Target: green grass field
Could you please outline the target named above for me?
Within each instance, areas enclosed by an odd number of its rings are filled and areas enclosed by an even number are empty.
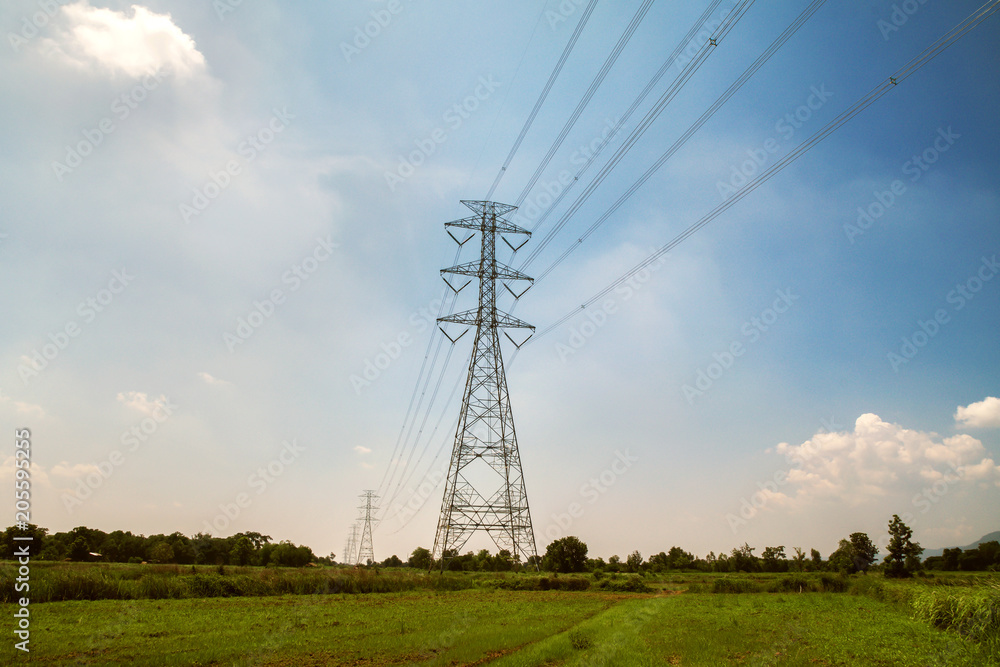
[[[284,586],[300,576],[302,594],[256,595],[229,597],[164,596],[160,599],[73,600],[32,604],[32,663],[59,665],[495,665],[499,666],[578,665],[1000,665],[1000,590],[995,576],[940,577],[928,580],[888,581],[879,576],[751,575],[672,574],[645,578],[653,593],[622,593],[605,590],[509,590],[499,586],[534,588],[541,576],[452,573],[434,577],[403,571],[381,573],[378,591],[397,585],[403,590],[370,593],[357,583],[337,593],[305,594],[323,572],[290,570],[279,574]],[[114,571],[79,566],[50,572],[57,577],[167,579],[208,574],[181,569]],[[9,638],[0,649],[1,664],[27,662]],[[148,586],[150,591],[191,593],[190,582]],[[245,577],[244,583],[275,574],[233,570],[222,577]],[[371,573],[329,570],[324,576],[366,579]],[[15,606],[4,603],[2,612],[9,619]],[[65,591],[76,589],[63,580]]]

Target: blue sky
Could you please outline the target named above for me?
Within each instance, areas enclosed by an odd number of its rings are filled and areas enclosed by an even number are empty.
[[[456,260],[442,223],[467,215],[459,199],[483,199],[582,13],[583,2],[509,2],[501,9],[464,3],[356,3],[188,2],[39,4],[16,0],[1,12],[2,148],[0,415],[7,426],[33,429],[35,521],[55,531],[82,525],[146,533],[255,530],[340,555],[363,488],[380,489],[385,516],[374,537],[377,558],[431,546],[471,335],[456,345],[420,439],[394,450],[432,333],[442,287],[438,271]],[[998,87],[999,19],[995,15],[680,246],[627,289],[526,345],[509,365],[508,378],[539,549],[563,533],[579,535],[596,555],[658,552],[676,544],[699,555],[743,544],[815,547],[827,555],[851,531],[881,537],[892,514],[908,515],[918,541],[929,547],[965,544],[1000,527],[999,279],[991,280],[1000,243]],[[980,3],[929,1],[893,24],[893,2],[826,3],[724,107],[570,257],[518,301],[516,314],[544,330],[719,204],[735,169],[765,170],[977,9]],[[538,275],[629,187],[809,3],[756,3],[526,273]],[[673,3],[656,1],[525,203],[535,202],[620,115],[709,3]],[[515,200],[640,3],[600,1],[493,198]],[[676,73],[675,68],[610,144],[616,149]],[[559,218],[559,208],[511,263],[518,264]],[[13,458],[0,454],[0,477],[13,479]],[[388,179],[417,150],[420,165]],[[878,214],[858,228],[859,208]],[[468,289],[455,307],[472,307]]]

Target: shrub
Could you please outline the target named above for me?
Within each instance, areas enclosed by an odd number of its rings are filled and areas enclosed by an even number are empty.
[[[814,579],[808,579],[802,576],[786,576],[772,583],[768,588],[768,592],[777,593],[785,593],[814,592],[818,590]]]
[[[626,592],[647,593],[653,591],[638,575],[633,575],[624,580],[618,579],[609,580],[605,579],[598,584],[599,589],[620,592]]]

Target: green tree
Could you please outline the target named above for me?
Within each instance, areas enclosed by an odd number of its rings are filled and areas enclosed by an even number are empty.
[[[688,569],[692,567],[695,560],[693,555],[676,546],[672,546],[667,554],[667,561],[670,568],[678,570]]]
[[[160,564],[173,562],[174,558],[174,553],[173,549],[169,543],[165,541],[161,541],[154,544],[150,549],[149,559],[154,563]]]
[[[242,534],[235,542],[230,551],[229,558],[229,563],[233,565],[245,566],[249,563],[254,551],[253,542],[246,536]]]
[[[830,557],[829,562],[831,569],[849,573],[866,572],[874,562],[878,552],[876,547],[865,533],[856,532],[851,534],[849,539],[841,539],[838,548]]]
[[[556,540],[549,544],[543,557],[543,569],[555,572],[583,572],[585,567],[587,558],[587,545],[574,536],[569,536]]]
[[[813,569],[818,571],[823,569],[823,561],[821,553],[815,548],[810,548],[810,558],[812,565]]]
[[[761,570],[759,559],[753,555],[754,548],[749,547],[747,542],[741,547],[732,550],[729,562],[732,571],[756,572]]]
[[[769,572],[779,572],[787,570],[787,564],[785,560],[784,546],[779,546],[775,547],[765,547],[761,557],[764,571]]]
[[[405,565],[398,556],[394,554],[382,562],[382,567],[402,567]]]
[[[912,542],[912,531],[898,516],[894,514],[888,526],[890,538],[887,548],[887,554],[884,560],[886,564],[885,576],[898,578],[909,577],[919,567],[920,559],[923,549],[918,543]]]
[[[431,553],[428,549],[421,547],[417,547],[412,553],[409,558],[408,561],[409,566],[414,568],[428,570],[431,565]]]
[[[77,536],[72,543],[70,549],[70,558],[75,561],[85,561],[89,559],[89,549],[86,540],[83,536]]]
[[[643,558],[638,550],[635,550],[626,560],[626,570],[631,573],[638,573],[641,569],[643,562]],[[583,571],[582,567],[581,569],[577,571]]]
[[[795,554],[792,560],[792,566],[795,571],[800,572],[805,571],[806,568],[805,553],[800,547],[793,547]]]
[[[47,529],[41,528],[34,524],[26,524],[25,529],[20,529],[15,526],[8,527],[0,536],[0,559],[14,559],[23,547],[27,546],[29,558],[37,558],[45,546]],[[14,537],[31,537],[32,541],[20,540],[14,541]]]

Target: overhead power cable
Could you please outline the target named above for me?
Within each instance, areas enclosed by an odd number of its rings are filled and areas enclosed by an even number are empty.
[[[520,206],[541,175],[592,98],[649,10],[654,0],[644,0],[609,55],[580,100],[526,185],[513,205]]]
[[[536,277],[536,283],[545,277],[572,253],[612,215],[669,159],[775,54],[825,2],[825,0],[814,0],[771,44],[689,128],[671,145],[649,169],[622,194],[614,204],[610,207],[573,243],[553,262]]]
[[[567,60],[589,19],[596,5],[598,0],[591,0],[584,10],[578,23],[535,104],[494,181],[485,199],[490,200],[532,124],[540,109]]]
[[[607,136],[601,142],[596,150],[592,152],[585,163],[561,192],[534,224],[528,228],[534,233],[543,224],[551,212],[556,208],[611,141],[615,138],[627,122],[671,66],[675,64],[682,53],[690,44],[719,6],[723,0],[714,0],[692,26],[686,35],[675,47],[643,89],[620,118]]]
[[[881,83],[776,163],[753,179],[731,197],[626,272],[603,289],[534,336],[532,340],[536,340],[556,329],[577,314],[605,296],[643,269],[647,267],[762,185],[817,144],[904,81],[1000,9],[1000,0],[991,0]]]
[[[710,54],[734,27],[753,3],[753,0],[742,0],[723,20],[721,25],[699,49],[672,84],[661,96],[656,103],[646,114],[637,126],[596,175],[540,243],[536,244],[527,258],[517,269],[521,270],[534,261],[566,223],[587,200],[648,129],[687,82],[704,63]]]

